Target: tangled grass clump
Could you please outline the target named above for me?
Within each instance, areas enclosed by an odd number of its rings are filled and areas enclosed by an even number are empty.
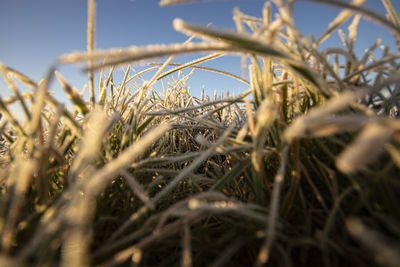
[[[344,8],[319,39],[304,37],[293,24],[293,1],[274,0],[279,12],[272,20],[270,1],[265,4],[261,18],[250,17],[235,8],[234,17],[238,32],[233,32],[190,24],[176,18],[174,28],[190,36],[184,44],[138,47],[104,51],[94,50],[94,0],[89,0],[88,51],[72,53],[61,57],[45,79],[37,83],[21,73],[0,63],[0,71],[14,93],[14,97],[0,98],[1,121],[0,168],[0,262],[2,266],[84,266],[89,265],[122,266],[132,265],[147,266],[347,266],[398,266],[400,261],[400,185],[399,181],[400,145],[399,98],[400,94],[399,53],[383,45],[381,57],[374,57],[379,40],[359,58],[354,50],[359,21],[364,17],[382,25],[392,32],[400,50],[400,20],[390,0],[381,0],[387,11],[386,18],[364,8],[364,0],[355,0],[350,3],[331,0],[323,2]],[[248,85],[249,90],[237,96],[224,95],[212,98],[204,93],[199,98],[191,96],[186,83],[192,74],[183,74],[183,69],[200,69],[236,79]],[[88,101],[55,70],[58,65],[87,61],[90,96]],[[226,72],[197,65],[230,54],[250,58],[249,81]],[[73,106],[70,110],[49,93],[53,77],[62,85]],[[171,63],[177,54],[212,52],[206,56],[185,64]],[[127,63],[169,56],[165,63],[151,63],[148,69],[138,72]],[[321,49],[320,45],[335,32],[339,33],[345,47]],[[9,106],[16,103],[20,104],[27,120],[23,124],[10,112]],[[118,84],[113,81],[114,67],[123,64],[124,78]],[[167,77],[171,77],[161,93],[153,89],[153,84]],[[99,69],[101,74],[97,93],[94,87],[94,74]],[[342,24],[352,19],[347,36],[340,28]],[[32,89],[21,93],[15,79]],[[155,72],[150,80],[141,79],[145,72]],[[191,43],[193,36],[203,38],[203,43]],[[161,5],[188,1],[162,0]]]

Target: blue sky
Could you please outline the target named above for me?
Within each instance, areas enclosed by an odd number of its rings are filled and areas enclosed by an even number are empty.
[[[78,50],[86,50],[87,0],[0,0],[0,61],[7,65],[20,71],[37,81],[45,75],[47,69],[60,55]],[[158,0],[97,0],[96,33],[96,49],[106,49],[114,47],[126,47],[134,45],[163,44],[182,42],[186,40],[186,36],[173,30],[172,23],[173,19],[178,17],[188,22],[205,25],[209,23],[216,27],[228,29],[235,29],[232,17],[232,11],[235,6],[239,7],[242,12],[252,16],[261,17],[261,11],[265,0],[221,0],[164,7],[158,7]],[[339,9],[329,6],[306,2],[300,2],[295,4],[295,24],[304,35],[312,33],[317,37],[322,33],[329,23],[338,14]],[[189,85],[194,95],[199,95],[203,85],[208,92],[227,90],[234,93],[242,92],[248,89],[245,85],[217,74],[207,73],[197,70],[189,81]],[[357,48],[360,52],[370,46],[379,37],[383,38],[383,43],[393,46],[394,42],[389,31],[382,27],[363,20],[360,26],[360,31],[357,44]],[[65,66],[58,69],[72,85],[79,89],[87,82],[87,76],[81,72],[81,66]],[[204,64],[204,66],[214,67],[240,75],[240,57],[233,56]],[[385,11],[380,0],[367,0],[367,7],[383,14]],[[51,90],[56,92],[56,97],[62,100],[65,96],[57,82],[53,82]],[[335,35],[326,42],[326,46],[341,46],[339,38]],[[4,97],[10,94],[4,82],[0,78],[0,95]],[[184,63],[188,57],[179,57],[173,62]],[[400,11],[400,0],[393,0],[396,10]]]

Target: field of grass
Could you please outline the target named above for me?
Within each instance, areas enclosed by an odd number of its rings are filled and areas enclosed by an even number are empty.
[[[389,0],[381,0],[388,14],[385,18],[363,7],[364,0],[345,2],[329,0],[323,2],[343,9],[322,36],[305,38],[293,22],[293,0],[277,0],[266,3],[258,19],[234,9],[237,32],[190,24],[176,18],[173,28],[188,35],[188,41],[182,44],[159,46],[133,47],[122,50],[94,51],[95,0],[88,0],[88,51],[63,55],[39,83],[0,62],[0,72],[15,96],[0,99],[0,135],[0,266],[325,266],[400,266],[400,126],[399,115],[400,93],[400,19]],[[249,90],[239,95],[190,96],[186,83],[192,74],[184,75],[182,70],[201,68],[237,79],[249,86]],[[354,50],[358,24],[363,16],[392,32],[397,44],[396,52],[376,41],[360,58]],[[250,58],[251,64],[242,66],[249,74],[249,81],[223,71],[197,66],[210,60],[230,54]],[[85,99],[56,69],[59,65],[87,62],[89,99]],[[50,94],[53,83],[60,83],[72,102],[71,110]],[[209,51],[208,55],[182,65],[171,63],[176,55]],[[163,63],[149,65],[148,69],[138,73],[130,64],[167,56]],[[339,34],[344,45],[326,49],[319,48],[331,34]],[[19,104],[27,121],[21,122],[10,110],[10,105]],[[113,75],[115,66],[124,66],[124,80],[114,81]],[[339,27],[349,19],[351,23],[347,35]],[[164,91],[160,93],[153,89],[154,84],[163,82]],[[100,71],[99,85],[94,84],[94,71]],[[162,5],[188,1],[161,0]],[[280,13],[271,15],[271,5],[276,5]],[[141,79],[145,72],[154,74],[150,80]],[[191,43],[194,36],[202,38],[204,42]],[[22,83],[26,88],[22,91],[17,85]],[[373,57],[379,49],[381,57]]]

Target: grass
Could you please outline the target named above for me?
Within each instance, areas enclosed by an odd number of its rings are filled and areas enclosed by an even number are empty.
[[[306,38],[296,29],[292,19],[293,1],[273,0],[279,12],[272,20],[270,1],[265,4],[261,18],[250,17],[234,9],[235,32],[189,24],[179,19],[174,20],[175,29],[191,36],[184,44],[139,47],[104,51],[94,50],[95,1],[88,0],[88,51],[62,55],[41,82],[37,83],[21,73],[0,63],[0,71],[14,93],[14,97],[0,98],[1,119],[0,180],[0,263],[5,266],[128,266],[348,266],[400,266],[400,234],[399,189],[400,145],[398,52],[382,46],[382,57],[374,58],[373,53],[379,46],[379,40],[359,58],[354,51],[358,22],[364,17],[384,26],[393,33],[395,40],[400,41],[400,20],[390,1],[382,0],[388,14],[384,17],[362,7],[364,0],[355,0],[350,3],[331,0],[324,3],[345,8],[319,38]],[[237,79],[249,85],[249,90],[239,95],[191,96],[186,84],[192,73],[185,75],[180,70],[198,68]],[[87,62],[90,96],[88,101],[55,70],[59,64]],[[247,66],[249,81],[223,71],[197,65],[230,54],[238,54],[252,62]],[[72,104],[71,110],[51,95],[50,90],[55,77],[61,84]],[[176,55],[206,51],[212,54],[184,64],[171,63]],[[320,50],[320,45],[335,32],[340,35],[345,46]],[[149,68],[139,73],[129,63],[169,56],[164,63],[150,63]],[[8,109],[13,104],[20,104],[27,120],[23,123]],[[124,79],[118,83],[113,80],[114,66],[124,65]],[[352,21],[347,36],[339,27],[348,20]],[[94,85],[94,70],[101,73],[97,93]],[[154,91],[153,84],[162,81],[164,92]],[[16,80],[31,88],[21,93]],[[150,81],[141,78],[145,72],[154,72]],[[190,43],[194,36],[202,38],[203,43]],[[164,1],[162,5],[188,1]]]

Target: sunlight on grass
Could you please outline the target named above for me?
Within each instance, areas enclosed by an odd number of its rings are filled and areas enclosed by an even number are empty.
[[[321,36],[304,37],[293,22],[293,0],[267,2],[257,18],[246,15],[236,8],[233,13],[237,32],[207,26],[195,25],[177,18],[172,24],[175,29],[189,36],[185,43],[102,50],[95,50],[95,0],[88,0],[87,51],[77,51],[61,56],[39,83],[0,62],[0,72],[14,95],[0,100],[0,244],[0,266],[127,266],[131,264],[143,266],[307,266],[377,265],[398,266],[400,255],[399,169],[400,163],[399,83],[400,19],[390,0],[381,0],[388,15],[379,15],[363,7],[365,0],[346,2],[333,0],[311,1],[344,8]],[[248,86],[248,90],[237,96],[217,92],[212,97],[203,92],[200,98],[192,96],[186,84],[193,74],[193,68],[238,80]],[[398,47],[394,51],[377,41],[359,57],[355,52],[359,24],[366,18],[383,26],[392,33]],[[83,63],[88,74],[89,100],[72,86],[56,68],[71,63]],[[223,70],[199,65],[230,54],[242,56],[242,68],[249,78],[239,77]],[[51,95],[51,89],[58,82],[71,102],[71,109]],[[175,56],[200,52],[210,53],[195,60],[182,64],[172,63]],[[323,49],[321,45],[334,34],[339,34],[344,46]],[[123,65],[122,81],[114,81],[115,66]],[[133,64],[147,61],[149,68],[137,73]],[[19,104],[25,121],[11,111],[10,106]],[[180,4],[193,1],[162,0],[159,5]],[[100,72],[98,92],[95,91],[94,74]],[[350,22],[347,35],[342,29],[345,22]],[[153,75],[147,81],[142,77],[145,73]],[[272,15],[272,3],[279,12]],[[152,88],[160,82],[162,91]],[[168,56],[164,62],[153,61]],[[201,42],[191,42],[196,36]]]

